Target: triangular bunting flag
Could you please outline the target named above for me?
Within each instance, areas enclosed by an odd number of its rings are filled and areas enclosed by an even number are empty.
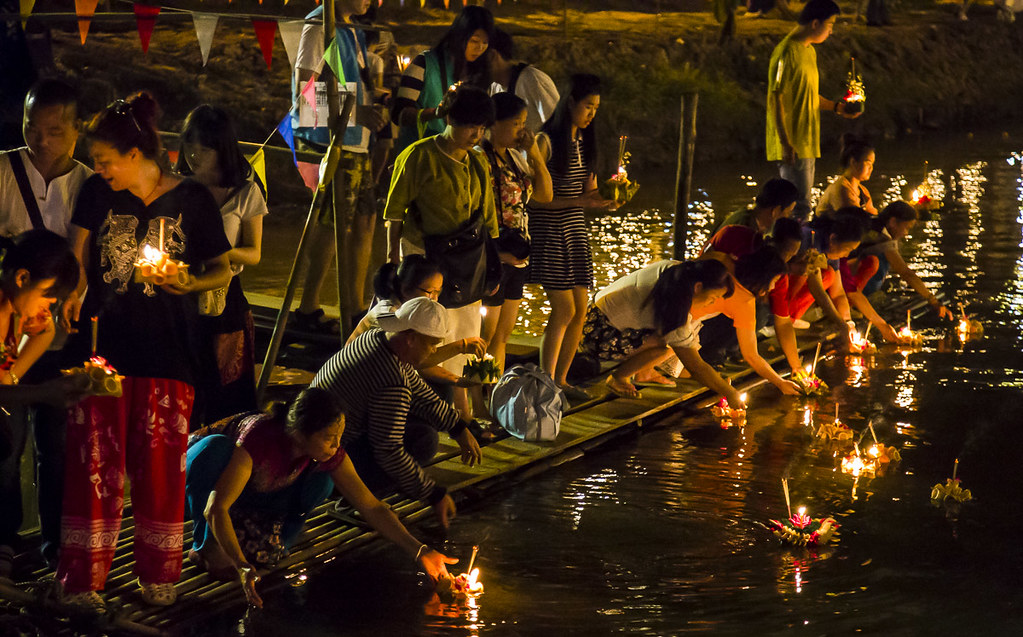
[[[253,19],[252,22],[258,42],[268,69],[271,67],[273,49],[277,26],[276,20],[261,20]]]
[[[338,81],[339,85],[343,86],[346,82],[343,67],[341,61],[340,54],[335,38],[329,45],[324,54],[324,60],[334,73]]]
[[[256,175],[262,184],[265,192],[267,187],[266,178],[265,156],[262,147],[253,154],[246,157]]]
[[[302,161],[298,161],[296,165],[304,183],[311,190],[315,192],[319,181],[319,165],[317,164]]]
[[[143,52],[147,54],[152,33],[155,27],[156,19],[160,12],[160,7],[156,6],[149,6],[137,3],[133,5],[137,23],[137,27]]]
[[[193,13],[193,21],[202,56],[203,66],[207,64],[211,48],[213,36],[219,19],[217,15],[200,13]]]
[[[319,114],[316,106],[315,91],[316,76],[312,76],[309,80],[301,92],[301,94],[305,99],[315,116]],[[314,116],[314,127],[318,127],[319,125],[318,121]]]
[[[20,0],[19,4],[20,8],[19,12],[22,20],[23,31],[26,27],[27,19],[30,16],[36,0]]]
[[[444,0],[444,5],[446,10],[450,8],[450,0]]]
[[[82,44],[85,44],[91,21],[91,19],[95,12],[99,0],[75,0],[76,9],[76,13],[78,17],[78,25]]]
[[[292,125],[291,116],[288,112],[276,128],[291,150],[293,155],[293,161],[297,164],[297,158],[295,148],[294,135]]]
[[[291,67],[295,65],[296,56],[303,28],[305,27],[305,20],[279,20],[278,27]]]

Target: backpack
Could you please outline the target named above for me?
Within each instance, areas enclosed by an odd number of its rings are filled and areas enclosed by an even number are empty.
[[[563,410],[567,406],[563,391],[554,383],[553,379],[533,363],[516,365],[507,370],[494,388],[491,400],[491,412],[499,424],[513,436],[526,441],[554,441],[559,433]]]

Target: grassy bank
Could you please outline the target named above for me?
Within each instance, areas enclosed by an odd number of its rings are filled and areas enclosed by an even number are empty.
[[[607,86],[599,119],[609,157],[619,134],[630,135],[635,170],[672,166],[676,158],[680,92],[694,84],[690,68],[699,70],[698,160],[763,161],[766,70],[771,51],[793,24],[782,20],[740,18],[736,40],[719,46],[717,25],[709,13],[650,13],[650,1],[637,5],[640,11],[568,11],[552,10],[549,2],[524,2],[493,7],[499,24],[514,34],[522,58],[535,62],[560,82],[576,71],[594,72],[605,78]],[[824,114],[822,135],[825,155],[833,153],[841,132],[855,129],[876,139],[897,137],[910,131],[954,131],[996,127],[1017,118],[1016,96],[1023,93],[1023,27],[996,22],[988,7],[977,7],[972,22],[959,23],[951,12],[941,7],[897,13],[893,28],[868,28],[844,15],[831,38],[818,48],[822,92],[827,96],[840,96],[851,56],[855,56],[867,88],[867,113],[853,122]],[[86,81],[95,104],[143,87],[155,93],[166,111],[163,128],[175,129],[191,107],[205,101],[221,104],[235,114],[243,138],[261,142],[288,110],[290,85],[287,56],[278,37],[272,68],[267,70],[247,21],[221,21],[208,65],[203,67],[190,20],[160,19],[147,56],[142,56],[133,21],[95,23],[83,48],[73,22],[54,32],[54,51],[59,69]],[[378,21],[391,25],[399,43],[415,50],[436,41],[455,12],[387,3],[382,8]],[[275,6],[268,4],[207,2],[194,8],[225,11],[277,11],[301,17],[306,8]],[[281,185],[288,200],[302,193],[288,155],[270,159],[271,175],[294,182]]]

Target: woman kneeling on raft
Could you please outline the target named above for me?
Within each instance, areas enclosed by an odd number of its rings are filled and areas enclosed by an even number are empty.
[[[411,554],[433,580],[447,575],[446,565],[458,562],[432,549],[412,536],[387,505],[379,501],[364,485],[339,442],[344,426],[344,415],[328,391],[310,387],[299,394],[288,408],[277,404],[269,413],[251,412],[229,417],[193,435],[187,453],[186,506],[194,525],[190,559],[213,576],[225,580],[239,578],[249,603],[260,608],[263,603],[255,588],[259,578],[256,565],[271,566],[284,556],[303,528],[305,515],[329,496],[334,486],[377,532]]]
[[[739,393],[699,356],[699,324],[693,322],[692,314],[721,298],[730,296],[734,289],[731,275],[722,263],[712,260],[685,262],[664,260],[645,267],[621,278],[599,292],[588,310],[583,332],[582,351],[603,360],[623,360],[606,381],[608,389],[617,395],[628,398],[637,398],[641,395],[631,381],[634,375],[660,363],[674,352],[693,378],[726,398],[731,405],[742,405]]]
[[[901,241],[907,237],[919,220],[919,214],[913,206],[902,200],[889,203],[876,219],[871,220],[869,229],[859,247],[849,258],[852,269],[858,269],[860,263],[870,259],[876,259],[878,263],[875,274],[863,284],[862,293],[868,297],[881,290],[887,275],[891,272],[897,274],[927,302],[941,317],[952,320],[953,314],[927,287],[917,274],[905,261],[901,255]]]

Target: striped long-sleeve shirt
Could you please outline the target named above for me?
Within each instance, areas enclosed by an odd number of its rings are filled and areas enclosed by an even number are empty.
[[[347,423],[340,443],[344,447],[367,435],[377,464],[399,487],[404,494],[412,498],[425,499],[432,504],[441,499],[447,491],[432,480],[404,448],[403,439],[407,417],[414,416],[441,431],[457,434],[464,428],[456,411],[427,385],[412,366],[401,361],[388,346],[385,332],[376,328],[364,333],[329,359],[317,373],[310,386],[330,391],[344,408]]]

